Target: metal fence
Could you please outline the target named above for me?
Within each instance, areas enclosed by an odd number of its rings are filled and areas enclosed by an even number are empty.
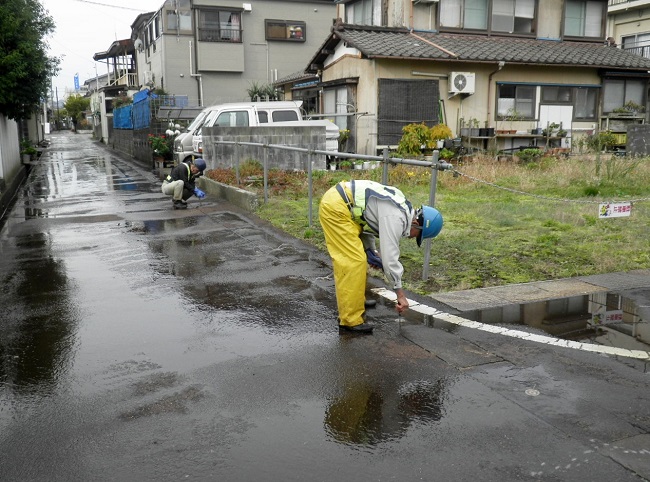
[[[388,149],[384,148],[381,156],[376,156],[320,150],[298,147],[260,143],[216,140],[214,144],[255,146],[262,149],[264,203],[268,202],[268,179],[269,167],[268,154],[270,149],[276,149],[282,151],[295,151],[305,153],[308,157],[307,167],[308,183],[308,210],[309,228],[313,223],[313,177],[312,167],[314,163],[314,156],[332,156],[340,159],[351,158],[366,161],[379,161],[382,165],[382,184],[388,184],[388,166],[401,164],[429,168],[431,172],[431,176],[428,205],[434,208],[435,202],[438,171],[452,170],[454,166],[439,158],[439,150],[434,150],[431,161],[402,158],[389,157]],[[430,259],[431,239],[425,239],[424,244],[424,256],[422,277],[425,282],[428,278],[428,268]],[[235,159],[235,173],[237,182],[239,185],[239,159]]]

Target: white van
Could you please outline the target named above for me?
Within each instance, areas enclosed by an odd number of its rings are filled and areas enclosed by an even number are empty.
[[[190,124],[185,131],[176,136],[173,143],[173,155],[176,166],[177,165],[187,160],[192,160],[192,141],[194,132],[199,128],[210,111],[210,106],[199,113],[195,119]]]
[[[225,127],[249,127],[269,125],[298,125],[321,126],[326,127],[327,150],[337,151],[338,146],[339,128],[329,120],[303,120],[300,108],[303,101],[273,101],[271,102],[250,102],[221,104],[206,115],[199,128],[194,131],[192,143],[193,155],[200,158],[203,154],[202,129],[206,127],[220,126]]]
[[[302,101],[271,101],[267,102],[245,102],[221,104],[210,107],[209,111],[200,124],[193,132],[192,149],[195,156],[200,156],[202,153],[201,132],[202,127],[210,127],[215,125],[228,126],[249,126],[284,121],[296,121],[302,119],[301,109]]]
[[[266,102],[247,102],[219,104],[207,107],[196,117],[183,133],[179,134],[174,140],[174,157],[175,165],[195,157],[200,157],[201,152],[193,148],[193,142],[196,136],[201,136],[201,128],[205,125],[212,125],[219,113],[225,111],[238,111],[242,109],[251,114],[246,115],[242,113],[236,114],[233,123],[219,125],[237,126],[241,125],[245,126],[287,121],[297,121],[302,119],[301,108],[303,101],[270,101]],[[247,118],[255,119],[250,123],[245,123]]]

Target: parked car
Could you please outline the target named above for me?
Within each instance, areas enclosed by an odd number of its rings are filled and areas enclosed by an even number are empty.
[[[203,154],[203,145],[202,138],[203,128],[216,126],[229,127],[247,127],[264,126],[272,124],[276,126],[280,125],[293,126],[300,125],[326,127],[326,150],[336,151],[338,147],[339,128],[327,119],[315,120],[304,120],[301,111],[302,101],[273,101],[268,102],[229,103],[213,106],[200,125],[193,133],[192,148],[192,155],[200,158]]]

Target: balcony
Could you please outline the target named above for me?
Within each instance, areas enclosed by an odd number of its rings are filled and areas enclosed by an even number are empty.
[[[109,73],[108,86],[116,86],[139,87],[138,77],[136,73],[120,72],[114,73]]]
[[[642,8],[650,6],[650,0],[608,0],[608,13],[610,14],[632,9]]]
[[[650,58],[650,45],[646,45],[642,46],[625,46],[621,48],[627,52],[635,54],[641,56],[645,58]]]

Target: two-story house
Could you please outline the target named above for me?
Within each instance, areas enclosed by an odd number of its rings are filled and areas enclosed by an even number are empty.
[[[332,0],[191,0],[166,0],[158,11],[138,17],[132,25],[132,39],[136,48],[135,54],[140,85],[163,89],[166,93],[187,95],[191,105],[205,106],[226,102],[249,100],[248,91],[256,86],[269,85],[278,78],[302,70],[329,32],[336,15],[336,9]]]
[[[403,126],[412,122],[445,123],[458,135],[463,125],[495,129],[484,139],[467,139],[485,147],[489,140],[500,149],[532,145],[540,140],[532,133],[553,123],[561,124],[569,135],[561,144],[570,147],[571,137],[601,128],[601,117],[630,101],[646,106],[650,60],[606,41],[607,0],[401,0],[345,0],[337,5],[338,22],[308,64],[307,72],[320,76],[324,111],[339,113],[355,112],[360,114],[335,119],[338,125],[350,129],[355,152],[370,154],[385,146],[397,146]],[[500,134],[496,132],[514,129],[516,133]]]

